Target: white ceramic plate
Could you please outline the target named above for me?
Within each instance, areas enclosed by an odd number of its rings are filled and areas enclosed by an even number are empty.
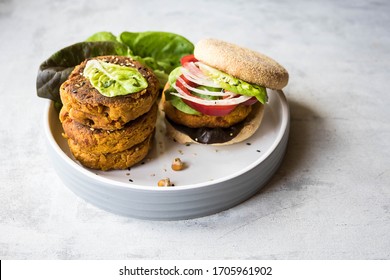
[[[243,142],[228,146],[212,146],[192,144],[188,146],[176,143],[165,137],[163,122],[158,122],[156,135],[153,149],[144,161],[128,170],[102,171],[91,170],[80,165],[72,156],[65,140],[62,136],[63,131],[56,111],[52,102],[48,104],[45,128],[49,145],[49,153],[57,173],[71,190],[79,196],[96,206],[117,214],[145,219],[162,220],[171,220],[193,218],[212,214],[232,207],[254,195],[272,176],[282,161],[287,145],[290,121],[288,103],[282,91],[268,91],[269,99],[260,128],[252,137]],[[171,163],[176,156],[186,163],[187,168],[181,171],[171,171]],[[175,187],[157,187],[157,181],[166,177],[170,178]]]

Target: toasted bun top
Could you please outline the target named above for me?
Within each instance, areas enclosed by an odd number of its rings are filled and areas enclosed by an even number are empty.
[[[212,67],[216,68],[226,73],[245,81],[263,86],[272,89],[281,89],[287,85],[289,77],[288,73],[284,67],[271,58],[265,55],[246,48],[241,47],[230,43],[215,39],[203,39],[196,44],[194,54],[197,59]]]

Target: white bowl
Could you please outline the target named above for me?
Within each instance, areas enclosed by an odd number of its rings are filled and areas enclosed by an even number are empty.
[[[213,146],[193,144],[189,146],[178,144],[165,137],[163,122],[158,122],[153,149],[144,161],[128,170],[102,171],[91,170],[80,165],[71,154],[65,140],[62,136],[63,130],[58,118],[58,113],[55,109],[52,101],[47,106],[45,126],[51,160],[59,176],[70,189],[77,195],[92,204],[113,213],[144,219],[161,220],[173,220],[193,218],[213,214],[237,205],[255,194],[272,176],[282,161],[286,148],[288,139],[290,122],[289,107],[286,99],[282,91],[268,91],[269,101],[266,107],[261,125],[257,132],[247,141],[228,146]],[[187,168],[181,171],[174,171],[170,168],[172,160],[177,157],[186,163]],[[175,187],[157,187],[157,182],[166,176],[174,183]]]

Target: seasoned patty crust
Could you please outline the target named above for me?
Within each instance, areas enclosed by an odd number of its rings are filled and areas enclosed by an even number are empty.
[[[148,82],[148,87],[139,92],[121,96],[107,97],[99,93],[99,91],[92,86],[88,79],[82,75],[88,59],[83,62],[74,69],[67,80],[60,86],[60,94],[62,102],[71,119],[97,129],[105,129],[110,130],[123,128],[127,122],[135,119],[149,111],[156,100],[159,92],[159,83],[153,72],[148,68],[128,57],[116,56],[101,56],[90,59],[97,59],[106,62],[136,68]]]
[[[86,152],[95,153],[116,153],[126,150],[143,141],[154,131],[157,117],[157,104],[154,104],[149,112],[127,123],[122,129],[116,130],[112,130],[94,129],[83,124],[77,122],[70,118],[66,108],[63,107],[60,113],[60,118],[64,131],[64,137],[70,140],[75,145]]]
[[[152,146],[154,133],[151,133],[144,141],[126,150],[120,152],[114,153],[91,153],[84,150],[72,141],[68,139],[68,143],[71,151],[75,158],[84,166],[88,167],[92,169],[99,169],[104,171],[114,169],[125,169],[134,165],[140,162],[145,158]]]

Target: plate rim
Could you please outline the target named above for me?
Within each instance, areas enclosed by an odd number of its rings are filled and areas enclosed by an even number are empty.
[[[54,110],[54,102],[50,100],[47,103],[45,107],[44,128],[47,140],[48,140],[49,144],[60,157],[68,165],[74,170],[89,178],[90,180],[99,182],[114,188],[139,190],[140,191],[167,192],[175,192],[179,191],[209,187],[231,180],[246,173],[254,168],[270,156],[281,142],[290,122],[290,110],[287,99],[282,90],[273,90],[278,93],[278,97],[282,105],[281,107],[282,111],[281,126],[275,139],[267,151],[255,161],[238,171],[227,176],[221,177],[212,181],[208,181],[197,183],[176,186],[173,188],[151,188],[151,185],[141,185],[132,183],[130,184],[99,176],[88,170],[84,167],[79,165],[66,154],[61,148],[54,137],[51,128],[51,124],[54,120],[50,119],[50,110]]]

